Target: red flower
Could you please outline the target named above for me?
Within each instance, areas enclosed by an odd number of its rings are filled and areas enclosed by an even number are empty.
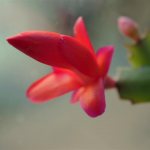
[[[9,43],[22,52],[42,63],[53,66],[53,72],[48,74],[31,85],[27,91],[27,97],[33,102],[38,103],[45,102],[51,99],[64,94],[71,91],[75,91],[72,96],[71,103],[80,102],[81,106],[88,115],[92,117],[96,117],[102,114],[105,110],[105,105],[104,84],[105,80],[110,81],[111,79],[106,77],[110,64],[112,56],[114,50],[112,46],[107,46],[103,47],[98,50],[97,54],[94,53],[93,47],[91,43],[82,17],[79,17],[76,22],[74,26],[74,37],[69,36],[61,34],[51,32],[39,31],[34,31],[24,32],[12,37],[7,39]],[[107,82],[107,86],[111,86],[111,82]]]

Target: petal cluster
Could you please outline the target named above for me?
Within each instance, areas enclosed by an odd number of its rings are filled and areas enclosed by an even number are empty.
[[[76,22],[74,26],[74,36],[69,36],[57,33],[52,32],[40,31],[34,31],[24,32],[12,37],[9,37],[7,40],[10,44],[22,52],[40,62],[53,67],[53,71],[32,84],[27,91],[27,96],[32,102],[39,103],[45,102],[68,92],[73,91],[71,103],[79,102],[84,111],[91,117],[96,117],[102,114],[105,110],[105,98],[104,89],[106,84],[107,87],[112,86],[112,82],[114,84],[111,80],[107,75],[111,61],[113,52],[114,50],[113,46],[107,46],[100,48],[96,54],[93,47],[89,37],[82,17],[79,17]]]

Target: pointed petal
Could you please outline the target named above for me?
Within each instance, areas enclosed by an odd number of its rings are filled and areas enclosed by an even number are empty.
[[[77,39],[88,48],[89,48],[90,51],[94,52],[94,50],[89,37],[88,35],[84,21],[82,17],[79,17],[75,23],[74,28],[74,34]]]
[[[104,84],[102,79],[100,79],[98,83],[96,83],[83,87],[80,88],[73,96],[74,99],[72,99],[72,103],[77,102],[79,99],[81,106],[86,113],[91,117],[96,117],[102,114],[103,112],[104,114],[105,108],[105,101],[104,88]]]
[[[76,68],[81,72],[88,76],[93,77],[97,76],[98,72],[99,72],[97,63],[96,58],[97,57],[93,54],[85,47],[79,42],[73,38],[69,36],[63,35],[62,36],[63,40],[63,44],[62,49],[65,59],[69,61],[67,62],[71,62],[69,63]],[[68,51],[70,50],[71,52]]]
[[[97,60],[100,70],[102,78],[103,77],[107,75],[105,74],[107,74],[111,63],[112,57],[114,51],[114,47],[112,46],[107,46],[103,47],[98,50],[97,56]]]
[[[45,64],[54,66],[55,67],[67,68],[68,69],[77,70],[82,73],[93,77],[97,72],[98,68],[97,63],[95,59],[95,56],[84,46],[78,41],[74,38],[56,33],[47,32],[43,31],[33,31],[31,32],[25,32],[13,37],[11,37],[7,39],[9,43],[24,53],[37,60]]]
[[[64,94],[73,90],[78,89],[81,85],[82,84],[80,80],[76,75],[69,71],[57,70],[56,72],[52,73],[49,74],[40,79],[31,85],[27,91],[27,97],[33,102],[38,103],[45,102],[51,99]]]
[[[60,34],[56,33],[49,32],[43,31],[30,31],[28,32],[24,32],[19,34],[15,36],[9,37],[7,40],[10,44],[22,52],[38,61],[48,65],[57,66],[59,67],[61,64],[61,67],[69,65],[67,63],[61,55],[58,50],[60,46],[61,37]]]

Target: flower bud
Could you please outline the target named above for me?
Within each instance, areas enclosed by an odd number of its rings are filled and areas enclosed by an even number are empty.
[[[136,42],[140,40],[140,38],[138,30],[138,24],[133,20],[127,17],[123,16],[119,18],[118,21],[118,25],[120,32],[124,34],[126,36],[136,41]]]

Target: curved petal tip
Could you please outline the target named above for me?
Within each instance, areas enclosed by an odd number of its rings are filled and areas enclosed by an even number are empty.
[[[103,77],[107,75],[107,73],[108,73],[112,58],[114,51],[114,46],[110,45],[109,46],[105,46],[100,48],[97,53],[97,61],[100,69],[101,75],[102,77],[103,75]]]
[[[100,79],[98,83],[95,83],[90,85],[86,87],[84,87],[84,91],[81,94],[79,98],[80,104],[82,108],[86,113],[89,116],[93,118],[97,117],[101,115],[105,112],[106,103],[105,101],[104,88],[104,84],[102,79]]]

